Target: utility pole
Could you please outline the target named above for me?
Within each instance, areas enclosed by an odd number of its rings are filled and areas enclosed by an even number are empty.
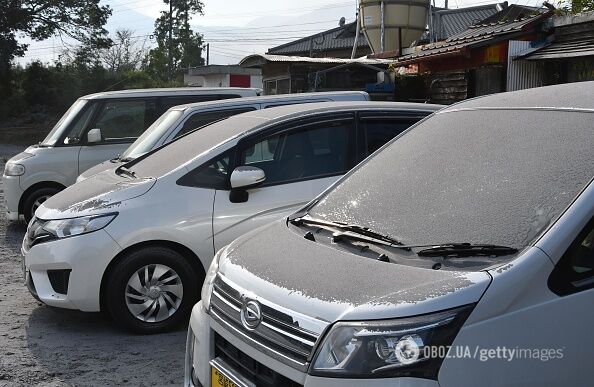
[[[208,67],[209,63],[209,51],[210,45],[208,42],[206,45],[206,64]]]
[[[173,67],[172,44],[172,39],[173,19],[172,15],[173,11],[173,6],[172,4],[173,0],[169,0],[169,25],[168,48],[168,70],[169,74],[168,75],[168,79],[170,80],[172,79],[173,71]]]

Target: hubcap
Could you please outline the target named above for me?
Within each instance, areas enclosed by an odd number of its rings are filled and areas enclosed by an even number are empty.
[[[38,208],[48,199],[52,196],[49,195],[43,195],[45,196],[41,196],[34,201],[32,207],[32,212],[30,213],[34,214],[37,209]]]
[[[145,322],[160,322],[168,318],[174,314],[180,306],[183,296],[183,285],[180,278],[176,272],[168,266],[160,264],[151,264],[142,267],[133,273],[127,284],[125,297],[128,310],[138,319]]]

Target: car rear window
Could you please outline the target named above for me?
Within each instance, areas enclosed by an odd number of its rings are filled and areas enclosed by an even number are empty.
[[[522,248],[531,244],[562,212],[591,180],[594,174],[594,114],[562,111],[483,110],[440,113],[414,127],[373,157],[327,193],[309,212],[313,216],[330,220],[363,225],[387,234],[406,244],[437,244],[453,242],[490,243]]]

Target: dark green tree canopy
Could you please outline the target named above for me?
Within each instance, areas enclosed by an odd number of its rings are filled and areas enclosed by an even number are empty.
[[[204,64],[204,60],[201,55],[203,44],[202,35],[193,31],[190,26],[190,20],[191,16],[198,14],[202,15],[204,6],[201,0],[164,0],[165,4],[169,5],[171,1],[171,5],[173,10],[171,24],[169,11],[165,11],[161,12],[161,16],[155,21],[155,39],[158,46],[150,51],[149,56],[147,70],[153,76],[164,80],[170,78],[178,68],[200,66]],[[172,32],[171,57],[171,70],[169,67],[169,36],[170,27]]]
[[[107,32],[103,27],[111,13],[109,6],[101,6],[97,0],[0,0],[0,96],[10,94],[11,66],[14,58],[25,54],[27,45],[18,42],[18,37],[23,35],[35,40],[43,40],[55,35],[67,36],[90,46],[103,47],[110,45],[110,41],[107,37]]]

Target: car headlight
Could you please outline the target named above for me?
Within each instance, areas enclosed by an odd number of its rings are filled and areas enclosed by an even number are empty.
[[[433,314],[399,319],[362,322],[338,322],[331,328],[316,352],[310,373],[317,376],[353,378],[384,378],[406,376],[436,379],[443,359],[444,350],[435,350],[435,348],[443,348],[447,350],[475,305],[469,305],[463,307]]]
[[[107,226],[117,215],[117,213],[110,213],[112,214],[85,216],[83,217],[47,221],[42,228],[57,238],[64,238],[89,233],[99,230]]]
[[[5,165],[4,174],[6,176],[20,176],[24,174],[25,172],[25,168],[23,165],[15,163],[8,163]]]
[[[210,311],[209,310],[210,304],[210,300],[214,285],[215,280],[219,269],[219,263],[220,259],[224,252],[225,247],[220,249],[214,257],[206,274],[205,278],[201,292],[201,296],[202,304],[206,312]]]

